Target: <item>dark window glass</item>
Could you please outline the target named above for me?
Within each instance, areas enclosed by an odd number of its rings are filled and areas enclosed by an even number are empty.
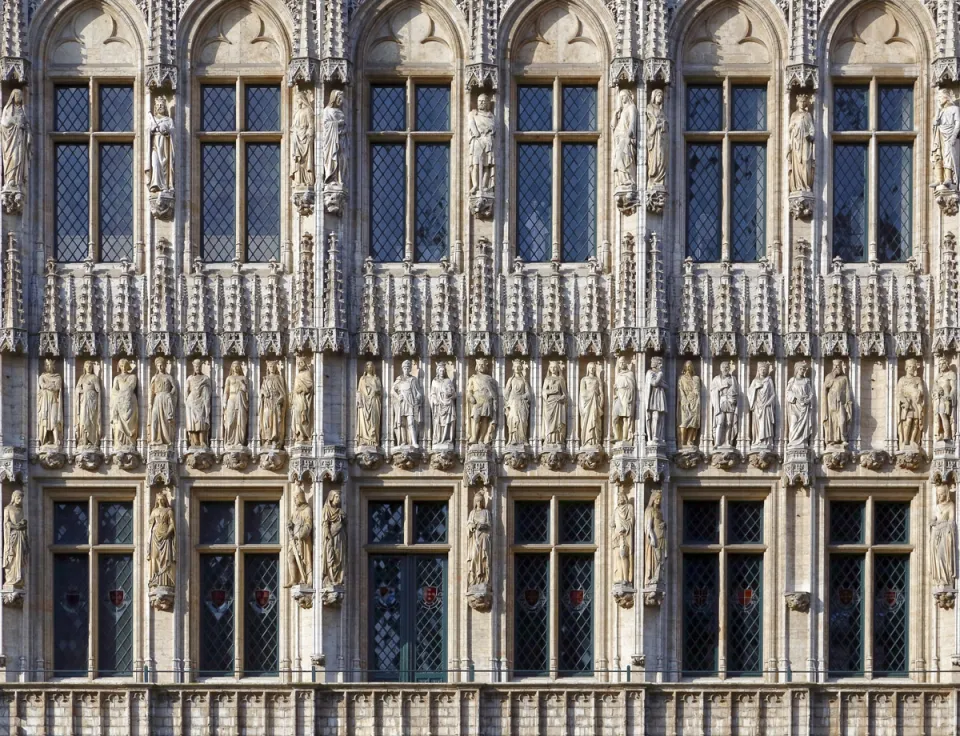
[[[863,131],[868,129],[869,107],[869,88],[865,86],[843,86],[835,88],[834,94],[834,131]]]
[[[406,130],[406,96],[405,87],[397,85],[376,85],[371,87],[371,131],[399,131]]]
[[[747,555],[733,554],[728,557],[728,621],[729,635],[727,657],[727,672],[731,675],[760,675],[762,670],[762,590],[763,572],[762,557],[758,555]]]
[[[692,85],[687,88],[687,131],[719,131],[723,129],[723,90],[721,85]]]
[[[729,531],[727,539],[728,544],[758,544],[763,542],[763,501],[731,501],[728,505],[728,515]]]
[[[236,255],[235,146],[231,144],[204,144],[201,148],[202,189],[201,196],[201,249],[204,260],[208,262],[231,262]]]
[[[718,607],[719,580],[718,569],[718,557],[714,555],[683,555],[683,654],[682,667],[684,674],[692,675],[716,673],[718,666],[718,634],[719,630]]]
[[[280,511],[278,502],[244,502],[244,544],[279,544],[279,521]]]
[[[446,501],[434,502],[419,501],[414,503],[414,515],[415,543],[443,543],[447,541],[448,524],[447,511],[447,505]]]
[[[879,129],[886,131],[911,131],[913,127],[913,115],[914,107],[912,86],[892,87],[879,87]]]
[[[246,131],[279,131],[281,127],[280,120],[280,87],[275,85],[265,86],[246,86]]]
[[[201,89],[201,131],[236,131],[236,104],[235,95],[236,91],[234,85],[203,85]]]
[[[874,508],[874,544],[904,544],[909,542],[909,502],[876,502]]]
[[[100,146],[100,176],[99,205],[100,257],[103,262],[114,262],[125,259],[132,262],[133,258],[133,144],[105,144]]]
[[[371,147],[372,172],[371,183],[370,237],[372,258],[382,262],[398,262],[403,260],[405,251],[405,208],[406,186],[405,146],[401,144],[379,144]]]
[[[87,501],[79,502],[54,502],[54,544],[60,544],[81,545],[89,543],[89,518]]]
[[[235,536],[235,510],[233,501],[212,501],[200,503],[200,519],[199,544],[233,544]]]
[[[878,257],[880,261],[896,262],[905,261],[912,253],[911,243],[913,186],[912,169],[913,144],[879,144],[877,150],[878,162],[877,245]]]
[[[560,532],[559,543],[564,544],[592,543],[594,535],[594,501],[564,501],[559,503],[559,518]]]
[[[739,131],[761,131],[766,130],[766,86],[733,86],[732,91],[732,129]]]
[[[100,118],[100,130],[108,132],[133,131],[133,89],[129,86],[104,85],[100,87],[100,108],[99,112]]]
[[[866,259],[867,215],[867,152],[868,148],[866,144],[836,144],[834,148],[834,173],[833,180],[834,192],[833,247],[834,255],[846,261],[862,261]]]
[[[248,675],[275,674],[279,671],[279,557],[275,554],[247,554],[244,558],[244,590],[246,602],[244,610],[244,673]]]
[[[865,502],[859,501],[833,501],[830,505],[830,544],[861,544],[865,542],[864,530],[865,508]]]
[[[99,555],[98,671],[101,676],[121,675],[132,676],[133,662],[134,569],[132,555]]]
[[[517,198],[518,202],[517,237],[517,253],[523,260],[531,262],[544,262],[550,260],[552,253],[552,145],[536,143],[518,145]]]
[[[88,666],[89,618],[89,563],[87,555],[54,555],[54,608],[53,615],[54,633],[54,674],[61,677],[86,675]]]
[[[828,668],[831,675],[861,675],[863,667],[863,557],[850,555],[830,555],[829,628],[829,661]]]
[[[55,145],[55,167],[56,171],[55,198],[55,255],[57,260],[63,262],[81,262],[89,253],[88,241],[89,225],[89,171],[88,148],[86,144],[69,143]]]
[[[560,573],[559,657],[558,666],[560,676],[589,674],[593,672],[593,556],[579,555],[561,555],[558,561]]]
[[[515,556],[515,570],[514,669],[516,675],[544,675],[548,673],[549,631],[549,555],[543,554],[529,555],[525,554]]]
[[[251,262],[267,262],[271,260],[280,261],[280,196],[281,192],[280,171],[280,161],[281,147],[279,143],[258,143],[247,145],[246,200],[247,260]]]
[[[874,674],[905,676],[908,671],[909,557],[905,555],[899,556],[879,556],[874,557],[874,565],[873,668]]]
[[[421,131],[446,131],[450,129],[450,117],[449,113],[450,101],[450,86],[417,86],[416,91],[416,130]]]
[[[515,531],[516,543],[520,544],[543,543],[549,543],[549,531],[550,503],[546,501],[518,501],[515,505],[516,521]]]
[[[90,126],[89,94],[87,86],[57,86],[55,96],[55,130],[59,132],[71,132],[88,131]]]
[[[99,506],[99,520],[98,543],[103,544],[134,544],[134,527],[133,506],[132,502],[101,502]]]
[[[755,261],[765,253],[765,204],[766,144],[739,144],[732,147],[733,175],[731,198],[731,215],[732,255],[734,261]]]
[[[553,88],[549,86],[521,86],[517,88],[518,100],[518,131],[546,131],[553,130]]]
[[[687,151],[687,214],[686,231],[688,255],[697,261],[719,261],[721,256],[722,183],[721,144],[717,143],[688,144]]]
[[[597,88],[593,86],[564,86],[562,90],[562,130],[567,131],[597,131]]]
[[[199,675],[225,675],[234,673],[234,635],[235,617],[234,594],[234,555],[200,555],[200,634]]]
[[[562,189],[562,217],[563,221],[562,250],[563,261],[585,261],[595,253],[596,243],[597,184],[596,179],[596,148],[595,144],[569,143],[562,146],[562,164],[563,168]]]
[[[684,501],[683,506],[683,521],[684,525],[683,540],[685,544],[719,544],[719,524],[720,520],[719,501]]]
[[[416,604],[414,626],[414,681],[441,682],[445,680],[445,575],[446,559],[441,557],[415,556],[411,559],[416,568]]]
[[[415,257],[418,262],[436,262],[449,253],[449,145],[445,143],[421,143],[416,146],[416,166]]]
[[[382,544],[399,544],[403,542],[404,513],[404,505],[402,501],[371,501],[369,505],[370,535],[370,542]]]
[[[404,592],[402,584],[402,564],[405,558],[394,556],[372,556],[371,561],[371,616],[369,665],[371,680],[398,680],[402,664],[401,658],[404,651],[405,630],[403,626],[401,597]]]

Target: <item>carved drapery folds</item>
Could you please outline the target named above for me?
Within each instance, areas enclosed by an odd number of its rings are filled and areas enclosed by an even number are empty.
[[[950,90],[941,87],[936,94],[937,113],[934,122],[931,149],[931,157],[933,164],[933,182],[935,198],[945,215],[956,215],[960,206],[960,198],[957,191],[960,174],[957,167],[960,159],[960,143],[957,138],[960,134],[960,107]]]
[[[791,214],[797,219],[808,219],[812,216],[814,200],[813,192],[815,168],[814,153],[815,126],[811,109],[813,102],[813,95],[800,93],[795,96],[796,109],[792,112],[789,121],[787,134],[788,138],[787,165],[789,192],[789,203]]]
[[[37,386],[37,437],[39,461],[46,469],[58,469],[64,466],[66,458],[63,452],[63,434],[64,420],[63,407],[64,395],[63,379],[54,360],[48,358],[44,362],[43,369],[39,376]]]
[[[343,91],[338,89],[332,89],[321,116],[322,167],[323,175],[323,195],[325,211],[335,215],[341,214],[346,202],[346,190],[344,182],[344,172],[346,164],[346,119],[343,109]],[[312,116],[312,101],[310,107]],[[312,187],[312,172],[310,178]]]
[[[0,200],[4,212],[13,215],[22,214],[27,183],[27,173],[32,149],[31,132],[25,109],[22,89],[15,88],[11,91],[0,115],[0,153],[2,153],[2,175],[3,183],[0,192]]]
[[[652,89],[646,109],[646,167],[647,171],[646,194],[646,206],[648,211],[654,214],[661,214],[665,208],[667,199],[666,178],[666,171],[668,152],[669,125],[664,110],[664,89],[657,87]]]
[[[13,490],[9,504],[3,509],[3,584],[0,594],[4,605],[21,608],[25,592],[25,580],[27,571],[29,550],[28,527],[23,508],[23,491]]]
[[[290,142],[292,201],[301,216],[310,216],[313,212],[315,197],[315,146],[314,97],[312,88],[296,85],[294,89],[294,110],[291,123]],[[324,160],[326,163],[326,130],[324,130]],[[326,110],[322,119],[326,126]]]
[[[479,217],[488,218],[493,214],[495,183],[495,133],[496,127],[492,95],[482,91],[476,98],[476,107],[470,111],[468,119],[469,186],[471,211]]]
[[[174,123],[170,108],[170,104],[165,96],[159,93],[154,96],[153,111],[147,113],[147,132],[150,137],[150,152],[147,170],[149,199],[152,214],[159,219],[172,219],[175,200],[174,177]]]
[[[153,609],[172,612],[175,598],[176,576],[176,525],[172,501],[174,497],[174,488],[158,489],[154,507],[150,513],[148,525],[148,585],[150,602]]]
[[[618,209],[626,214],[631,213],[637,205],[639,196],[638,191],[637,173],[638,169],[639,113],[634,90],[624,88],[617,91],[617,104],[612,125],[613,150],[612,157],[614,196]]]
[[[287,524],[288,534],[287,561],[288,581],[287,586],[292,588],[292,596],[301,608],[311,608],[313,603],[313,581],[314,522],[312,506],[308,502],[303,488],[298,487],[294,493],[293,506],[290,518]],[[328,525],[326,505],[323,511],[324,528]],[[324,572],[328,571],[324,557]],[[341,561],[343,552],[341,547],[340,553]]]
[[[491,512],[489,508],[490,494],[484,485],[474,491],[473,507],[468,516],[466,530],[468,540],[467,561],[467,603],[475,610],[482,612],[489,611],[492,604],[492,543],[491,539],[493,524]]]

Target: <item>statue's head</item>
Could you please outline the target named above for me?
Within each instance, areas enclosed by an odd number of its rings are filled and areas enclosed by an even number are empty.
[[[49,373],[55,372],[55,362],[51,359],[46,359],[44,362],[45,371]]]
[[[661,506],[662,498],[662,491],[658,489],[653,491],[649,502],[651,507],[657,508]]]
[[[308,365],[308,361],[306,357],[301,355],[297,357],[297,366],[299,370],[305,370]]]
[[[905,369],[908,376],[914,377],[917,375],[918,369],[917,361],[911,358],[907,360],[905,364]]]
[[[193,370],[195,375],[200,375],[202,371],[202,364],[199,359],[195,359],[192,363]]]
[[[761,378],[765,378],[769,375],[770,369],[770,365],[767,361],[763,361],[758,364],[758,373]]]
[[[561,365],[559,361],[552,361],[549,367],[549,371],[552,375],[559,376],[561,371]]]
[[[375,366],[372,361],[368,361],[365,365],[365,373],[371,376],[375,375]]]
[[[491,104],[491,96],[485,93],[483,93],[478,96],[477,100],[477,104],[478,110],[485,111],[489,111]]]
[[[158,373],[164,372],[165,362],[166,364],[165,358],[159,355],[155,360],[155,366]]]
[[[94,371],[95,365],[93,361],[85,361],[84,366],[84,372],[91,375]]]
[[[794,375],[797,377],[805,377],[807,369],[807,365],[805,361],[800,361],[795,364],[794,369]]]
[[[843,374],[844,367],[842,360],[837,359],[832,362],[832,370],[833,374],[838,376]]]
[[[694,366],[692,361],[688,360],[684,363],[683,369],[683,373],[688,376],[692,376],[694,373]]]
[[[295,494],[294,498],[294,502],[297,507],[301,506],[306,505],[306,499],[305,494],[302,488],[298,488]]]
[[[409,360],[404,360],[401,365],[402,374],[405,376],[409,376],[411,372],[412,368],[412,362]]]
[[[661,371],[663,362],[661,357],[653,357],[651,360],[651,368],[655,371]]]
[[[11,496],[11,503],[16,506],[22,506],[23,495],[20,490],[14,490]]]
[[[438,363],[436,368],[437,374],[437,378],[445,378],[447,370],[446,368],[446,364],[442,362]]]
[[[945,483],[937,483],[936,486],[936,497],[938,503],[943,503],[947,501],[949,497],[949,485]]]
[[[651,100],[654,104],[659,105],[663,105],[663,98],[664,94],[662,89],[656,88],[658,89],[654,89],[651,95]]]
[[[124,373],[128,372],[129,368],[129,361],[125,359],[121,359],[118,363],[118,367],[120,372]]]
[[[952,96],[948,90],[942,87],[937,94],[937,100],[940,107],[945,107],[953,103],[953,99]]]
[[[157,496],[157,506],[165,508],[169,507],[169,498],[165,492],[160,492]]]
[[[234,361],[231,365],[230,369],[232,374],[237,375],[242,375],[242,366],[240,361]]]
[[[730,361],[724,361],[720,367],[722,376],[730,376],[732,367]]]
[[[13,105],[18,107],[23,105],[23,94],[21,89],[15,88],[11,94],[11,101]]]
[[[489,364],[487,358],[478,358],[476,364],[476,368],[479,373],[483,373],[485,374],[489,372]]]
[[[329,106],[335,108],[340,108],[342,105],[343,94],[341,90],[333,90],[329,97]]]
[[[334,489],[329,492],[328,497],[328,501],[332,507],[339,507],[341,500],[339,491]]]

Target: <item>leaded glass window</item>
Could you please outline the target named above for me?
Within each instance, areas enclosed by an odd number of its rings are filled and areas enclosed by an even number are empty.
[[[370,200],[369,251],[374,260],[382,262],[399,262],[407,259],[418,262],[438,262],[450,253],[451,199],[451,90],[449,84],[421,84],[408,80],[403,84],[374,84],[370,86],[370,101],[368,139],[370,151],[369,194]]]

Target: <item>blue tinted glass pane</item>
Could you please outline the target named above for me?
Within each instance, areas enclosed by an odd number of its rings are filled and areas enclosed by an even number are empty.
[[[279,502],[245,502],[244,507],[244,543],[249,544],[279,544]]]
[[[831,555],[829,571],[829,654],[828,669],[832,675],[856,675],[863,671],[864,626],[863,621],[863,577],[864,557],[852,555]]]
[[[100,185],[99,200],[100,256],[102,261],[113,262],[123,260],[133,261],[133,144],[105,144],[100,147]]]
[[[234,672],[234,621],[235,617],[234,594],[234,555],[200,555],[200,642],[199,669],[201,675],[227,674]]]
[[[129,86],[100,86],[100,131],[133,131],[133,89]]]
[[[87,502],[68,501],[54,503],[54,544],[87,544],[89,540],[89,518]]]
[[[732,90],[733,107],[732,114],[732,129],[744,131],[761,131],[766,129],[766,86],[734,86]]]
[[[518,91],[518,131],[540,131],[553,130],[552,113],[552,104],[553,88],[548,86],[519,86]]]
[[[85,555],[54,555],[53,631],[54,645],[54,675],[62,677],[86,675],[88,664],[89,617],[89,558]]]
[[[268,86],[246,86],[246,129],[250,131],[280,131],[280,87],[275,85]]]
[[[562,151],[563,172],[562,189],[562,260],[567,261],[585,261],[596,252],[596,146],[592,144],[578,144],[564,144]]]
[[[403,260],[405,249],[405,179],[406,175],[405,156],[405,146],[401,144],[381,144],[371,146],[371,201],[370,224],[370,252],[374,260],[385,262],[398,262]]]
[[[887,131],[908,131],[913,129],[913,89],[910,85],[903,87],[879,87],[879,129]]]
[[[396,85],[385,86],[378,85],[371,87],[371,131],[398,131],[406,129],[406,96],[404,87]]]
[[[909,557],[905,555],[888,556],[880,555],[875,557],[874,578],[875,595],[874,614],[873,670],[877,676],[906,676],[908,671],[908,641]]]
[[[98,671],[101,676],[128,676],[132,674],[133,662],[134,569],[132,555],[100,555],[98,562],[99,573],[98,660]]]
[[[449,145],[445,143],[436,144],[419,144],[416,149],[416,211],[415,234],[415,259],[421,262],[425,261],[434,262],[447,255],[449,250],[448,226],[449,222]]]
[[[562,91],[562,129],[566,131],[592,131],[597,129],[597,90],[595,86],[565,86]]]
[[[88,88],[84,86],[58,86],[56,90],[55,113],[55,131],[89,131],[89,101]]]
[[[844,86],[835,88],[834,97],[834,130],[839,131],[862,131],[868,129],[869,91],[868,86]]]
[[[568,544],[589,543],[593,542],[594,512],[594,501],[566,501],[559,504],[560,527],[559,543]]]
[[[370,556],[370,639],[369,676],[371,680],[397,680],[408,648],[408,627],[404,625],[404,593],[407,587],[404,583],[404,557]]]
[[[89,200],[89,171],[88,149],[86,144],[58,144],[55,148],[56,183],[55,188],[55,259],[62,262],[81,262],[88,254]]]
[[[443,682],[445,678],[445,607],[446,591],[445,578],[446,556],[419,556],[414,558],[416,569],[416,594],[413,649],[414,653],[414,680],[420,682]]]
[[[722,130],[723,124],[722,114],[723,110],[723,91],[721,85],[695,85],[687,87],[687,129],[691,131],[715,131]]]
[[[549,554],[515,556],[515,620],[514,666],[516,675],[538,675],[547,673],[549,653],[550,610]]]
[[[912,159],[913,151],[912,144],[880,144],[878,149],[877,256],[880,261],[895,262],[904,261],[911,256],[912,202]]]
[[[236,131],[236,110],[235,87],[231,85],[204,85],[201,89],[201,129],[207,131]]]
[[[739,144],[732,147],[733,173],[731,200],[731,245],[733,261],[755,261],[765,253],[765,204],[766,144]]]
[[[279,667],[279,560],[276,554],[247,554],[244,563],[244,594],[245,598],[244,615],[244,675],[268,674],[277,674]]]
[[[235,511],[233,501],[213,501],[200,503],[200,517],[199,544],[232,544],[234,540],[235,520]]]
[[[541,262],[550,260],[552,247],[551,243],[552,221],[552,153],[553,149],[551,144],[523,144],[518,146],[517,199],[517,250],[519,257],[528,262]]]
[[[762,670],[762,585],[763,575],[761,555],[745,555],[736,554],[728,556],[728,614],[729,640],[727,673],[734,676],[747,675],[760,675]]]
[[[722,182],[721,169],[721,143],[703,143],[701,144],[689,144],[687,148],[687,220],[686,224],[687,254],[696,261],[719,261],[721,257]]]
[[[133,504],[129,502],[105,502],[99,504],[98,512],[99,516],[98,540],[99,544],[133,544],[134,539],[133,534]]]
[[[246,200],[247,260],[251,262],[266,262],[280,259],[280,198],[281,194],[280,167],[280,143],[267,144],[249,144],[246,148],[247,161],[246,172]]]
[[[420,131],[446,131],[450,129],[449,112],[450,88],[446,86],[418,86],[416,90],[416,128]]]
[[[558,664],[560,676],[573,676],[593,673],[593,557],[586,555],[560,555],[559,559],[560,579],[559,650]]]
[[[202,181],[201,204],[201,256],[208,262],[228,262],[233,260],[236,250],[235,153],[235,145],[231,144],[204,144],[201,148],[201,173]]]
[[[404,512],[404,504],[400,501],[371,501],[369,507],[370,542],[377,544],[398,544],[403,542]]]
[[[415,543],[419,544],[442,543],[447,541],[448,521],[447,503],[445,501],[435,502],[419,501],[414,504],[414,535]]]
[[[839,144],[834,146],[834,173],[833,254],[847,261],[862,261],[866,259],[867,214],[866,176],[867,158],[867,144]]]
[[[719,555],[683,555],[683,596],[682,609],[683,643],[682,666],[684,674],[697,675],[716,672],[718,664],[718,645],[719,623],[718,609],[719,595]]]

